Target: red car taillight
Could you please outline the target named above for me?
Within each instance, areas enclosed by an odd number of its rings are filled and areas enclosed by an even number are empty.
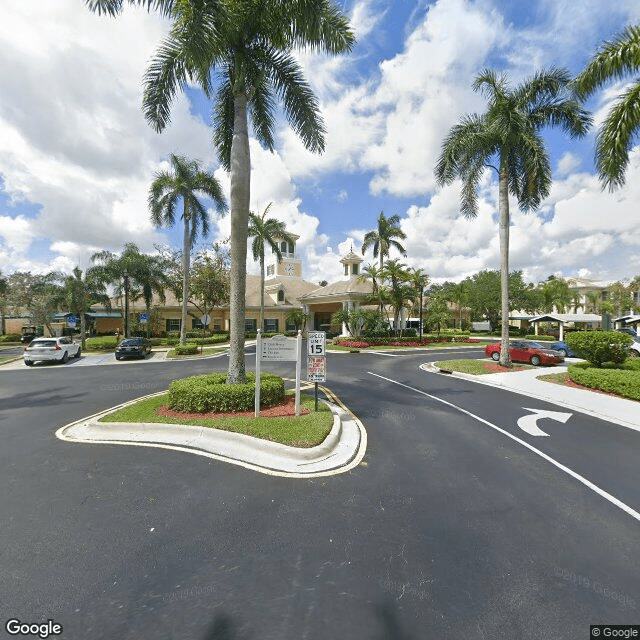
[[[55,349],[56,350],[61,350],[61,348],[56,342]]]

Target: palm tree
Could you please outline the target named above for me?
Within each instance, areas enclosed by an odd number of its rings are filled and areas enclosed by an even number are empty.
[[[487,166],[493,168],[498,175],[499,199],[499,227],[501,262],[501,303],[502,329],[500,363],[509,367],[508,344],[509,284],[508,256],[509,252],[509,193],[515,196],[522,211],[536,210],[549,193],[552,177],[549,157],[540,132],[544,126],[559,126],[573,138],[585,135],[592,119],[568,90],[570,75],[566,70],[551,69],[540,72],[514,89],[509,88],[506,75],[498,76],[494,70],[485,70],[475,80],[472,88],[485,94],[488,99],[488,110],[482,115],[468,115],[452,128],[443,143],[441,153],[436,166],[436,178],[441,185],[448,184],[458,178],[462,178],[461,211],[466,218],[474,218],[477,213],[477,189]]]
[[[156,227],[172,227],[175,223],[175,212],[178,202],[182,200],[183,242],[183,255],[182,318],[180,336],[180,344],[184,344],[186,340],[187,310],[189,295],[190,253],[200,230],[205,238],[209,229],[209,220],[207,210],[198,198],[198,193],[207,196],[213,200],[219,213],[227,209],[220,184],[214,176],[202,169],[197,161],[170,154],[171,171],[156,172],[149,191],[148,201],[151,212],[151,220]]]
[[[586,307],[585,311],[592,313],[598,313],[599,305],[601,301],[601,297],[600,292],[596,291],[591,291],[586,293]]]
[[[620,80],[632,76],[634,81],[624,92],[608,113],[596,137],[595,161],[602,185],[611,191],[625,184],[625,174],[632,144],[640,128],[640,111],[638,107],[640,96],[640,80],[636,77],[640,68],[640,26],[630,26],[617,35],[612,41],[604,43],[583,71],[576,78],[574,85],[579,96],[584,100],[610,80]]]
[[[423,316],[424,291],[429,282],[429,276],[422,269],[414,268],[409,270],[408,276],[408,281],[414,289],[414,305],[417,300],[419,308],[419,318],[420,322],[419,329],[419,334],[420,340],[422,340],[423,332],[423,324],[422,320]]]
[[[571,292],[567,282],[561,278],[550,277],[543,285],[542,289],[544,304],[544,311],[547,313],[552,312],[554,308],[560,313],[564,313],[566,309],[570,304],[572,299]]]
[[[119,255],[107,250],[95,253],[91,258],[91,262],[98,263],[95,267],[95,277],[104,284],[114,284],[116,297],[124,297],[124,337],[130,337],[130,331],[129,304],[131,297],[139,297],[146,286],[157,292],[164,289],[165,276],[161,259],[154,263],[149,261],[149,257],[141,253],[135,243],[125,243],[123,252]]]
[[[389,255],[390,248],[393,247],[397,249],[402,256],[406,257],[406,251],[396,238],[403,240],[406,239],[406,235],[399,227],[400,219],[398,215],[394,215],[389,218],[385,217],[384,212],[381,211],[378,217],[377,224],[377,229],[365,233],[362,249],[363,256],[368,248],[373,247],[373,254],[374,258],[379,257],[380,271],[384,266],[384,257]]]
[[[259,321],[258,326],[264,331],[264,292],[265,270],[265,245],[269,245],[276,255],[278,262],[282,262],[282,254],[277,239],[283,240],[290,244],[294,244],[294,239],[287,233],[285,224],[274,218],[265,218],[273,203],[269,203],[261,215],[251,212],[249,215],[248,238],[254,238],[251,246],[254,260],[258,260],[260,265],[260,304]]]
[[[114,16],[120,13],[122,9],[123,0],[85,0],[85,3],[90,10],[98,13],[99,15],[104,13],[108,15]],[[160,12],[161,15],[168,17],[171,13],[175,0],[128,0],[129,4],[136,4],[146,6],[149,10],[154,9]]]
[[[6,330],[6,322],[5,318],[8,301],[9,286],[7,278],[3,277],[0,271],[0,334],[5,336]]]
[[[369,264],[363,268],[361,273],[356,280],[361,283],[371,280],[372,286],[371,301],[375,301],[378,305],[380,316],[383,312],[383,301],[381,293],[382,274],[379,268],[374,265]]]
[[[170,7],[173,24],[146,74],[143,108],[147,119],[157,131],[162,131],[170,121],[170,107],[177,90],[195,82],[202,88],[207,97],[214,98],[214,140],[222,165],[231,174],[231,266],[229,383],[245,382],[244,338],[247,242],[250,194],[249,114],[253,127],[253,134],[268,150],[273,150],[277,101],[281,102],[285,116],[307,149],[317,153],[324,150],[324,128],[317,99],[304,77],[301,67],[294,56],[294,49],[304,47],[312,50],[335,54],[350,50],[355,40],[345,16],[330,0],[210,0],[197,3],[197,11],[191,2],[161,2],[164,9]],[[100,3],[105,11],[107,0]]]
[[[411,302],[414,292],[412,286],[408,284],[409,279],[409,275],[404,264],[399,262],[396,258],[392,260],[388,260],[382,272],[384,279],[388,283],[385,287],[394,313],[394,327],[397,332],[400,326],[400,316],[402,308]]]
[[[165,290],[170,287],[171,281],[169,275],[170,264],[168,260],[161,256],[142,254],[136,275],[136,279],[140,289],[133,292],[131,297],[134,301],[140,298],[144,300],[147,318],[146,327],[147,338],[151,336],[151,324],[150,315],[152,302],[154,292],[158,297],[159,303],[165,303],[166,299]]]
[[[86,342],[86,314],[93,304],[100,303],[110,310],[111,302],[105,288],[105,284],[100,277],[100,271],[94,267],[87,269],[84,275],[80,267],[75,267],[72,274],[66,277],[63,284],[63,295],[66,308],[80,318],[81,349],[85,350]]]

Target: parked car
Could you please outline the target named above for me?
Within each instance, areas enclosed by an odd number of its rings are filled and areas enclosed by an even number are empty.
[[[562,341],[558,341],[549,345],[549,348],[560,353],[564,357],[578,357],[576,353],[572,350],[566,342]]]
[[[81,354],[81,344],[74,342],[70,337],[62,336],[63,337],[39,338],[33,339],[25,349],[23,356],[26,366],[32,366],[35,362],[42,361],[50,361],[66,363],[70,357],[79,358]]]
[[[635,337],[633,342],[629,347],[629,354],[628,352],[629,357],[640,357],[640,339],[636,337]]]
[[[124,358],[131,357],[145,358],[147,354],[151,353],[151,343],[148,339],[141,337],[136,337],[124,339],[116,346],[115,355],[116,360],[120,360]]]
[[[623,327],[616,329],[616,331],[626,333],[630,335],[635,339],[637,338],[637,332],[634,328],[630,327]]]
[[[541,365],[554,365],[564,362],[564,357],[558,351],[554,351],[534,341],[518,340],[512,340],[509,344],[509,356],[512,361],[529,363],[535,366]],[[494,343],[485,346],[485,354],[495,361],[499,361],[501,343]]]

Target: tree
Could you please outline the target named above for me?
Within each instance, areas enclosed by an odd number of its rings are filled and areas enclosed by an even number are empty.
[[[100,273],[95,268],[89,268],[84,274],[79,267],[75,267],[72,274],[66,277],[63,284],[63,295],[66,308],[71,312],[79,316],[80,322],[81,348],[85,350],[86,342],[86,314],[93,304],[100,303],[110,310],[111,302],[106,290],[104,282],[100,278]]]
[[[155,260],[150,259],[151,257],[141,253],[135,243],[126,243],[120,256],[108,250],[95,253],[91,258],[92,263],[96,263],[95,270],[96,278],[105,285],[114,284],[116,297],[124,298],[124,337],[130,337],[129,303],[131,298],[141,297],[145,288],[155,291],[160,295],[164,295],[164,287],[167,281],[164,274],[164,262],[159,258]]]
[[[625,174],[629,159],[629,153],[640,128],[640,80],[636,77],[640,67],[640,26],[630,26],[617,35],[612,41],[605,42],[596,53],[587,66],[576,78],[574,85],[579,96],[583,99],[588,98],[599,88],[611,80],[621,80],[630,76],[635,78],[609,111],[596,136],[595,161],[602,185],[612,191],[625,184]]]
[[[0,271],[0,334],[5,335],[6,331],[6,321],[5,321],[8,303],[8,299],[9,287],[6,277],[3,277]]]
[[[250,182],[249,115],[252,122],[254,135],[268,150],[273,150],[277,102],[281,101],[284,115],[309,150],[321,153],[324,149],[324,128],[317,99],[304,78],[301,67],[294,56],[294,49],[303,48],[334,54],[350,50],[355,40],[345,15],[329,0],[208,0],[197,3],[197,11],[191,2],[157,2],[164,11],[170,11],[173,21],[169,32],[146,73],[143,107],[147,119],[158,132],[169,124],[171,103],[178,89],[185,89],[189,83],[197,83],[209,98],[214,98],[214,141],[223,167],[231,174],[231,267],[229,383],[245,382],[244,340],[247,238],[249,216]],[[105,10],[121,1],[93,0]],[[155,4],[148,0],[147,7]]]
[[[293,308],[287,313],[286,317],[286,321],[295,325],[296,332],[304,327],[311,317],[300,308]]]
[[[439,338],[442,325],[445,325],[450,318],[451,314],[442,291],[433,291],[429,296],[427,305],[425,321],[430,330],[432,326],[436,326],[437,336]]]
[[[509,282],[509,193],[516,197],[520,209],[526,212],[537,209],[549,192],[551,184],[551,167],[549,157],[540,132],[544,126],[559,126],[573,138],[585,135],[592,119],[568,90],[570,76],[566,70],[553,69],[540,72],[514,89],[510,88],[505,74],[499,76],[494,70],[485,70],[474,80],[473,89],[486,95],[489,109],[482,115],[470,114],[451,129],[444,141],[436,167],[436,178],[441,185],[449,184],[457,178],[462,179],[461,212],[467,219],[477,216],[477,192],[480,181],[487,167],[493,168],[498,176],[499,203],[499,227],[501,262],[501,298],[502,328],[500,362],[503,366],[509,366],[508,342]]]
[[[217,243],[213,245],[213,253],[209,251],[200,252],[195,258],[190,274],[189,287],[190,303],[200,311],[202,316],[206,316],[216,307],[228,304],[230,288],[229,273],[229,259],[228,252],[224,250]]]
[[[413,304],[419,307],[419,337],[422,341],[423,331],[423,321],[424,291],[429,282],[429,276],[417,267],[409,271],[409,276],[408,281],[413,288],[414,294]]]
[[[382,271],[382,275],[386,283],[385,287],[388,298],[393,310],[394,316],[394,327],[396,331],[400,328],[400,316],[402,308],[408,306],[413,299],[414,291],[413,287],[408,282],[410,277],[405,265],[401,263],[396,259],[388,260]]]
[[[189,283],[190,253],[200,230],[205,237],[210,229],[207,210],[199,199],[198,194],[204,195],[212,199],[219,213],[226,210],[227,206],[219,183],[213,175],[203,170],[197,161],[171,154],[170,158],[171,170],[156,172],[149,193],[148,200],[153,224],[158,227],[172,227],[175,223],[175,212],[178,202],[182,201],[183,241],[183,271],[182,316],[180,336],[180,344],[186,343],[187,307],[189,297]]]
[[[379,257],[379,267],[382,271],[384,264],[384,257],[389,256],[390,248],[393,247],[399,251],[402,256],[406,257],[406,252],[404,248],[396,238],[403,240],[406,239],[406,235],[399,227],[400,219],[398,215],[394,215],[389,218],[385,217],[384,212],[381,211],[378,217],[376,229],[365,233],[362,249],[363,256],[369,248],[373,246],[373,254],[374,258]]]
[[[357,279],[358,282],[365,282],[371,279],[372,287],[372,292],[370,298],[371,302],[375,302],[378,306],[380,315],[382,314],[384,305],[383,298],[383,292],[381,287],[382,283],[382,273],[380,269],[374,265],[369,264],[362,270]]]
[[[253,259],[259,261],[260,267],[260,297],[259,328],[264,331],[264,292],[265,270],[265,245],[270,246],[278,261],[282,262],[282,255],[279,244],[278,239],[283,240],[290,244],[294,244],[294,239],[287,233],[285,224],[274,218],[266,218],[272,203],[269,203],[261,215],[250,211],[249,216],[248,237],[253,239],[251,247]]]
[[[552,312],[555,308],[558,313],[565,313],[566,309],[571,303],[572,295],[567,281],[561,278],[549,277],[542,287],[542,291],[544,303],[543,311],[546,313]]]
[[[459,283],[449,282],[445,282],[443,288],[443,295],[446,301],[455,303],[458,311],[458,320],[460,329],[462,329],[462,309],[467,304],[468,292],[468,280],[464,280]]]
[[[601,299],[600,293],[597,291],[591,291],[586,293],[586,306],[585,311],[588,313],[598,313]]]
[[[45,325],[52,335],[51,321],[62,300],[61,285],[63,278],[62,274],[58,272],[52,272],[34,275],[30,272],[14,272],[7,277],[8,297],[8,304],[16,315],[28,315],[33,325]]]

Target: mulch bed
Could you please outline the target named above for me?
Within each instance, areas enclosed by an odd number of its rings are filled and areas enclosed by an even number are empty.
[[[512,372],[524,370],[529,367],[514,365],[510,367],[504,367],[498,363],[494,362],[487,362],[483,364],[483,369],[489,373],[495,373]]]
[[[162,406],[156,410],[156,414],[160,416],[184,419],[220,418],[227,417],[255,417],[255,410],[241,412],[221,413],[193,413],[174,411],[166,406]],[[294,396],[287,396],[283,402],[272,407],[260,409],[260,417],[295,417],[295,400]],[[300,415],[305,415],[310,413],[309,409],[302,407]]]

